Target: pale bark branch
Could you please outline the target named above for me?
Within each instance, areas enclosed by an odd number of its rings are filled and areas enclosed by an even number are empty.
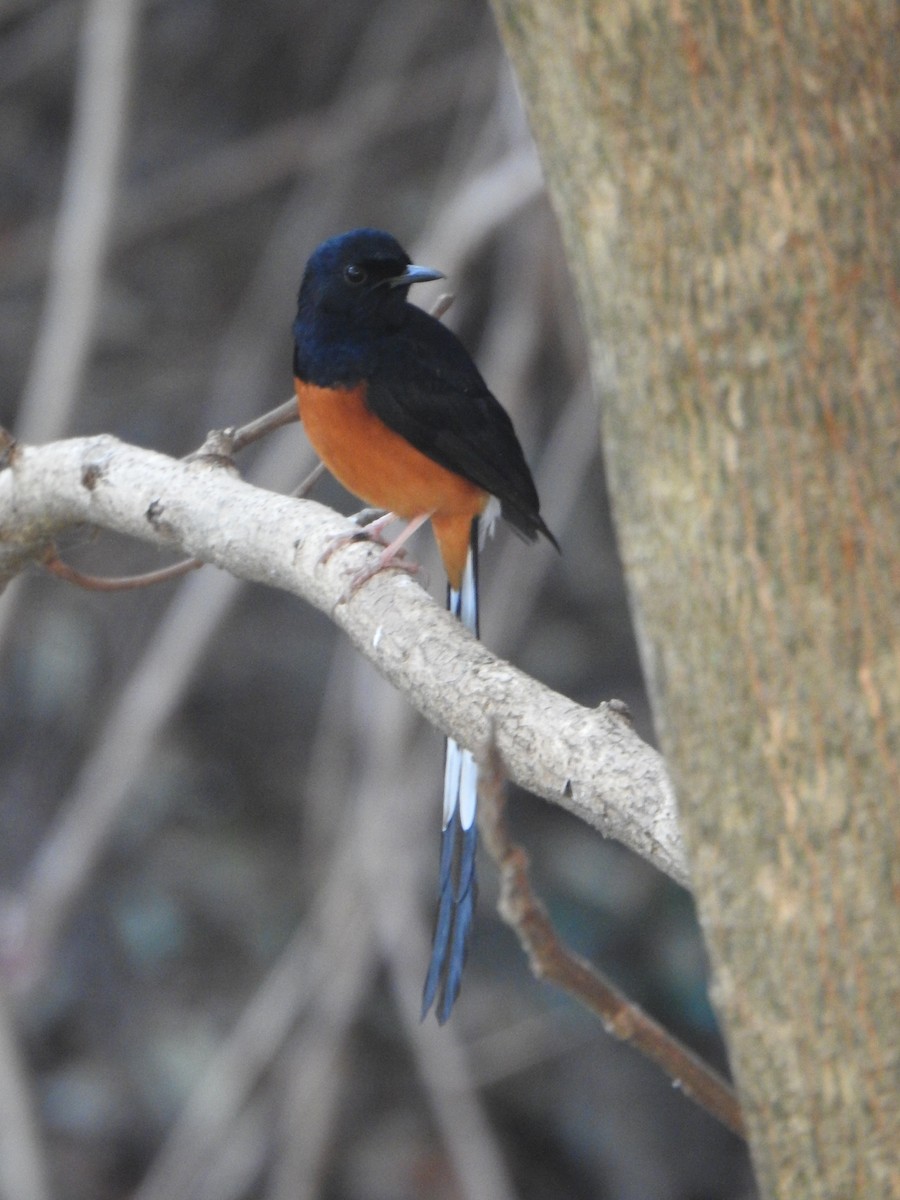
[[[388,572],[375,578],[346,603],[340,602],[349,578],[375,553],[369,545],[349,545],[323,565],[319,561],[330,536],[346,527],[345,521],[319,504],[276,495],[246,484],[228,470],[202,461],[184,463],[104,436],[58,442],[42,447],[13,446],[5,453],[6,469],[0,470],[0,580],[42,555],[61,530],[82,523],[117,531],[221,567],[238,577],[291,591],[331,616],[356,646],[432,724],[479,752],[493,732],[512,781],[559,805],[628,846],[681,883],[688,882],[673,792],[661,756],[639,739],[617,708],[604,704],[593,710],[577,705],[523,674],[476,642],[409,577]]]

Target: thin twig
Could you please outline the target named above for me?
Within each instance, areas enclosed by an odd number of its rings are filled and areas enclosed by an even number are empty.
[[[65,581],[86,590],[105,592],[136,590],[175,580],[205,565],[201,559],[186,559],[160,569],[135,575],[116,577],[100,577],[81,572],[62,561],[53,545],[42,564],[48,572]],[[208,460],[215,458],[230,464],[232,454],[298,418],[296,401],[291,400],[238,429],[211,432],[201,448],[187,457],[187,461],[203,458]],[[324,464],[318,463],[290,494],[298,499],[306,496],[325,470]]]
[[[746,1137],[742,1113],[736,1093],[724,1079],[620,992],[589,963],[568,949],[560,940],[545,909],[530,885],[528,854],[511,840],[505,816],[505,773],[495,748],[491,748],[481,771],[479,825],[484,843],[500,871],[501,888],[498,909],[503,920],[515,930],[535,977],[555,984],[599,1017],[608,1033],[621,1041],[628,1042],[663,1069],[676,1086],[724,1126],[741,1137]]]
[[[235,454],[277,429],[298,420],[299,416],[296,398],[291,398],[275,408],[240,427],[210,434],[209,440],[223,438],[231,454]],[[192,457],[198,456],[204,452],[202,447]]]
[[[326,470],[324,463],[319,462],[290,494],[294,498],[303,498],[307,496],[312,489],[314,485]]]
[[[116,577],[102,577],[90,575],[79,571],[65,563],[59,558],[54,547],[42,564],[48,572],[65,581],[86,590],[108,592],[134,590],[181,578],[190,572],[204,565],[200,560],[194,559],[183,560],[157,570],[136,575]]]
[[[434,302],[430,309],[430,313],[435,319],[440,320],[449,311],[455,300],[455,295],[452,293],[441,293]]]

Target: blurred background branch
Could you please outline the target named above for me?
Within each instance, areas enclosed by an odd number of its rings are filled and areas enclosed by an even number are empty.
[[[45,305],[16,423],[16,435],[23,440],[44,442],[66,431],[71,411],[81,389],[83,374],[90,352],[126,132],[130,90],[133,77],[132,57],[141,0],[89,0],[82,16],[70,143],[58,218],[52,244]]]

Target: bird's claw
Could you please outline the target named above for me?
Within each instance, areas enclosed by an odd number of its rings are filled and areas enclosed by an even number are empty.
[[[418,574],[421,569],[419,564],[412,560],[404,560],[405,551],[401,549],[386,560],[383,554],[378,556],[377,560],[372,564],[356,572],[350,581],[339,599],[339,603],[347,603],[363,585],[376,575],[387,569],[395,569],[403,572],[411,576]]]
[[[365,509],[351,518],[357,527],[352,530],[333,535],[328,539],[325,548],[318,561],[318,566],[326,563],[337,550],[348,544],[367,541],[383,546],[388,545],[383,536],[383,530],[394,518],[393,513],[384,513],[383,510]],[[381,514],[375,519],[370,519],[373,513]]]
[[[351,531],[347,531],[330,536],[324,549],[317,562],[317,565],[324,565],[336,551],[346,545],[356,542],[371,540],[370,536],[364,529],[355,529]]]

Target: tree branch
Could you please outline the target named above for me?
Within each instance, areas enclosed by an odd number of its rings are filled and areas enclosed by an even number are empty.
[[[535,977],[555,984],[600,1018],[607,1032],[619,1040],[630,1044],[659,1066],[683,1093],[738,1136],[746,1138],[740,1103],[732,1087],[697,1055],[644,1012],[587,961],[567,948],[558,936],[543,904],[533,891],[529,876],[529,859],[525,850],[511,840],[505,814],[505,770],[496,752],[490,752],[483,767],[480,788],[479,830],[500,875],[499,913],[517,935]]]
[[[430,722],[477,752],[489,742],[492,731],[512,781],[565,808],[626,845],[678,881],[687,884],[686,862],[678,828],[673,790],[660,755],[639,739],[616,705],[586,709],[553,692],[488,652],[406,575],[387,572],[374,578],[345,604],[340,602],[348,581],[376,553],[370,544],[351,544],[320,565],[328,540],[347,526],[343,518],[317,503],[276,495],[242,482],[232,470],[207,460],[180,462],[104,435],[31,447],[0,443],[0,583],[46,553],[47,545],[66,527],[86,523],[122,533],[199,558],[242,578],[291,591],[332,617],[356,646]]]

